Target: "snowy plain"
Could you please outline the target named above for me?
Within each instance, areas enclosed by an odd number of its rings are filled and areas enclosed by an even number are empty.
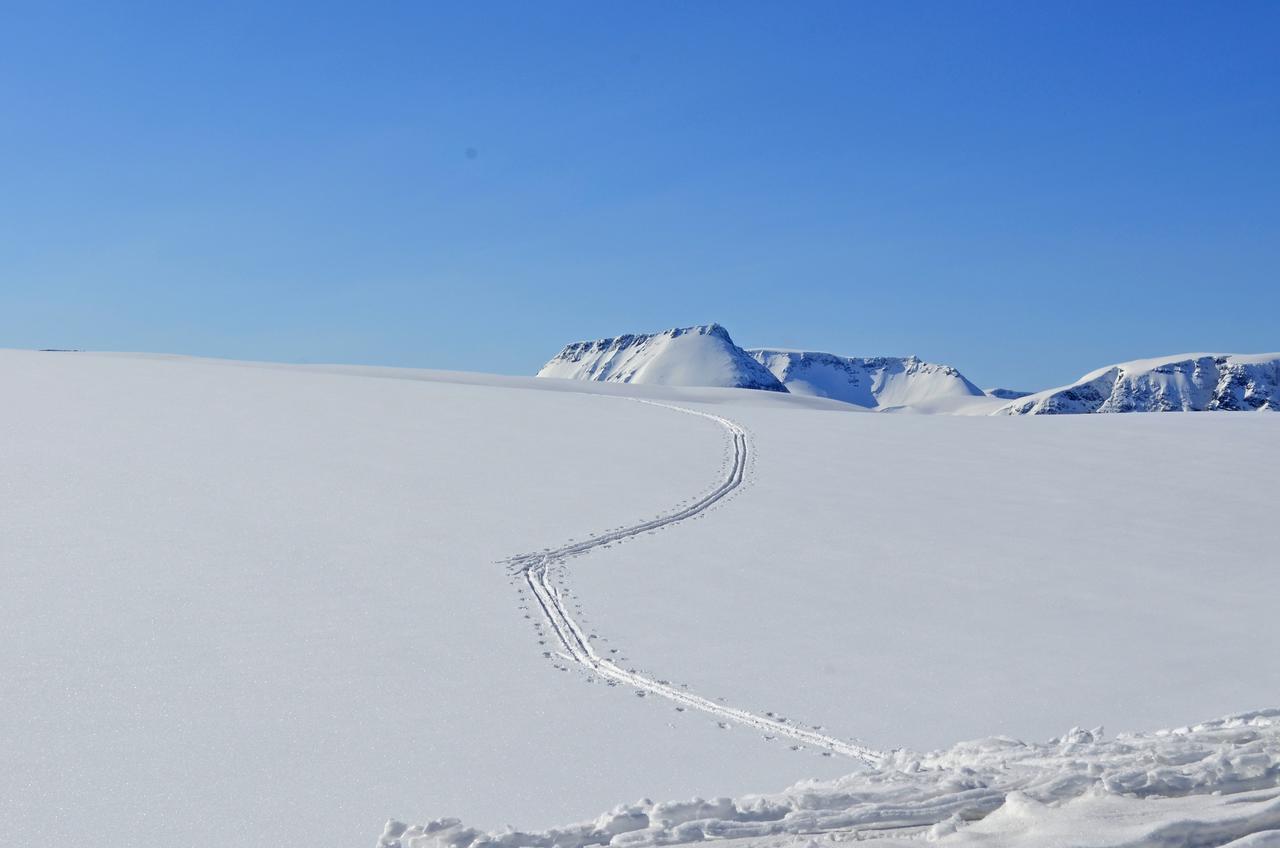
[[[1136,730],[1167,727],[1268,705],[1280,691],[1280,663],[1258,663],[1259,656],[1280,656],[1280,552],[1274,537],[1280,481],[1275,472],[1280,418],[1264,413],[1055,417],[1029,426],[1017,418],[829,414],[758,407],[733,411],[759,445],[750,494],[703,520],[695,530],[644,537],[610,555],[607,566],[571,568],[565,580],[631,655],[715,694],[859,735],[879,747],[931,749],[995,733],[1043,740],[1075,724]]]
[[[820,399],[729,389],[682,389],[385,369],[265,366],[174,357],[0,352],[7,409],[0,438],[0,535],[5,541],[0,609],[0,842],[129,846],[148,834],[181,832],[183,845],[369,845],[388,816],[420,822],[450,814],[481,828],[541,828],[585,818],[625,800],[769,792],[804,778],[835,779],[857,764],[789,744],[596,681],[543,651],[530,607],[499,560],[661,513],[713,486],[729,461],[723,432],[706,420],[616,398],[638,395],[724,416],[745,426],[753,447],[752,474],[733,499],[677,527],[596,552],[557,574],[583,622],[637,667],[755,711],[787,716],[879,747],[927,749],[1000,733],[1045,740],[1075,723],[1145,731],[1273,704],[1280,689],[1277,555],[1272,528],[1280,486],[1268,468],[1280,431],[1276,415],[1191,414],[1047,419],[881,416]]]
[[[190,360],[4,351],[0,359],[6,409],[0,441],[0,580],[0,845],[70,844],[90,833],[98,846],[133,846],[148,834],[180,832],[187,845],[370,845],[387,817],[452,813],[491,827],[509,820],[541,827],[650,792],[679,797],[722,782],[739,791],[806,774],[811,765],[767,746],[744,746],[709,721],[673,722],[672,714],[556,671],[543,653],[500,558],[661,510],[674,492],[697,493],[724,461],[720,434],[683,416],[582,394],[506,387],[365,377]]]

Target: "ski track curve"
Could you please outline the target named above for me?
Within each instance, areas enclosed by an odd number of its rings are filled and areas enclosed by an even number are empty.
[[[605,532],[549,550],[514,556],[505,562],[528,587],[549,627],[564,650],[564,657],[607,681],[634,687],[637,691],[666,698],[685,708],[700,710],[721,719],[761,731],[767,736],[783,737],[833,753],[853,758],[871,766],[879,766],[890,754],[828,735],[782,719],[758,714],[703,697],[668,682],[619,666],[611,659],[598,655],[551,579],[551,572],[570,559],[587,554],[598,548],[648,532],[670,527],[699,515],[719,503],[743,484],[749,467],[750,445],[745,428],[727,418],[677,405],[635,398],[625,399],[707,419],[719,424],[730,437],[733,455],[728,474],[709,492],[687,505],[647,521]]]

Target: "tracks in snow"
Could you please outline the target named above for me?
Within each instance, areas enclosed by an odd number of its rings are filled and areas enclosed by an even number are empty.
[[[607,532],[551,550],[520,555],[507,560],[513,571],[525,581],[552,631],[563,648],[567,658],[606,680],[633,687],[639,691],[664,697],[685,708],[696,709],[774,736],[784,737],[834,753],[854,758],[872,766],[879,765],[887,755],[883,752],[843,740],[776,718],[760,715],[699,696],[677,686],[619,666],[609,659],[598,655],[550,578],[550,572],[570,558],[586,554],[597,548],[647,532],[671,526],[696,516],[712,507],[743,484],[749,465],[749,443],[744,429],[733,421],[716,415],[665,403],[629,398],[634,401],[708,419],[717,423],[727,431],[732,443],[733,459],[727,476],[708,493],[689,505],[645,522]]]

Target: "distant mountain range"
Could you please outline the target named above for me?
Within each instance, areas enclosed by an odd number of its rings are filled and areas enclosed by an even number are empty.
[[[820,352],[771,349],[753,349],[745,351],[763,365],[792,393],[825,397],[869,408],[896,408],[926,406],[945,398],[986,398],[986,394],[952,367],[923,361],[915,357],[849,357]]]
[[[715,323],[648,334],[634,334],[570,344],[543,366],[536,376],[625,383],[742,388],[818,396],[881,411],[940,412],[1005,415],[1161,411],[1233,410],[1280,410],[1280,354],[1189,354],[1122,363],[1093,371],[1071,385],[1034,393],[998,388],[982,390],[952,366],[927,362],[916,357],[850,357],[815,351],[738,347],[723,326]]]
[[[1280,354],[1245,355],[1200,353],[1133,361],[1109,366],[1090,373],[1068,386],[1042,391],[1014,401],[997,411],[1003,414],[1045,414],[1168,411],[1213,411],[1280,410]]]

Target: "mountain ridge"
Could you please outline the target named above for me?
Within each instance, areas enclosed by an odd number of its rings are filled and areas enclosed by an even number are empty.
[[[793,393],[821,396],[868,408],[893,408],[926,405],[944,398],[971,397],[980,398],[988,395],[951,366],[927,362],[916,357],[850,357],[818,351],[793,350],[777,348],[752,348],[746,352],[767,368]]]
[[[1016,415],[1124,413],[1128,412],[1280,410],[1280,353],[1248,354],[1209,353],[1190,353],[1121,362],[1089,372],[1073,383],[1031,394],[1003,406],[992,414]]]
[[[739,388],[783,392],[788,390],[775,376],[734,343],[728,332],[722,325],[711,323],[644,334],[626,334],[616,337],[577,342],[567,345],[538,371],[538,377],[646,384]]]
[[[712,323],[643,334],[629,334],[568,344],[539,370],[536,376],[590,381],[696,387],[745,388],[824,398],[871,410],[973,415],[1080,414],[1167,411],[1280,411],[1280,353],[1189,353],[1120,362],[1091,371],[1073,383],[1032,393],[999,388],[983,390],[952,366],[929,362],[914,356],[851,357],[821,351],[771,347],[740,348],[721,324]]]

